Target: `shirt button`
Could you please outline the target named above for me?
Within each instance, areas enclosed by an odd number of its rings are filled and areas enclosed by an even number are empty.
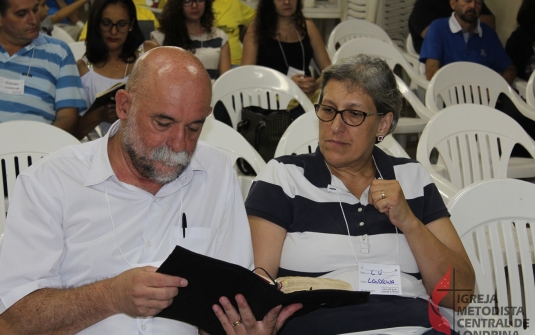
[[[360,226],[364,226],[364,222],[360,222],[359,224]]]
[[[152,245],[150,241],[148,242],[147,243],[148,247],[151,247]]]
[[[363,197],[365,198],[369,195],[367,193],[363,193]]]
[[[358,212],[362,212],[362,207],[360,207],[359,209],[358,207]]]
[[[145,326],[147,325],[142,325],[142,327],[141,327],[143,331],[145,331],[147,327]]]

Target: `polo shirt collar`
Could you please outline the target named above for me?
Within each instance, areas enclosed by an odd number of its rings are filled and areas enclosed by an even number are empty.
[[[319,188],[327,188],[332,182],[331,174],[326,164],[324,157],[320,151],[319,146],[315,152],[304,159],[304,176],[310,183]],[[377,165],[376,178],[380,178],[381,177],[386,180],[392,180],[396,178],[393,166],[392,157],[388,155],[376,146],[374,146],[373,152],[373,156]]]
[[[449,20],[449,26],[452,33],[454,34],[460,31],[462,31],[462,28],[460,24],[457,20],[455,16],[455,12],[452,12],[452,14]],[[482,37],[482,31],[480,23],[480,21],[478,18],[476,28],[473,33],[478,35],[481,39]]]
[[[98,141],[94,150],[95,150],[88,175],[83,186],[94,186],[102,183],[111,178],[113,180],[117,183],[122,185],[126,188],[126,184],[121,182],[116,176],[111,165],[108,154],[108,140],[117,133],[122,122],[118,119],[110,128],[107,134],[103,138],[94,141]],[[165,185],[158,191],[157,196],[165,196],[173,193],[177,191],[182,187],[190,183],[193,177],[200,177],[205,181],[207,177],[207,171],[196,156],[197,150],[193,155],[190,165],[186,169],[177,179]]]
[[[27,45],[23,48],[11,56],[10,58],[15,57],[19,55],[21,55],[31,50],[40,45],[48,43],[47,42],[47,41],[43,34],[39,33],[38,37],[33,40]],[[6,50],[0,45],[0,51],[7,54]]]

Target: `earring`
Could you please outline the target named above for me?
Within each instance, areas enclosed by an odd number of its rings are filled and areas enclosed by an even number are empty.
[[[384,136],[382,135],[378,135],[377,137],[377,141],[380,142],[382,142],[384,138]]]

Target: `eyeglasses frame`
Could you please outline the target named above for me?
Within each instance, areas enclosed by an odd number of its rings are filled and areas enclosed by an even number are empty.
[[[368,116],[378,115],[383,116],[381,115],[385,115],[385,113],[369,113],[357,110],[352,109],[338,110],[332,106],[320,104],[315,104],[314,106],[316,115],[320,121],[325,122],[330,122],[334,120],[339,113],[341,117],[341,118],[345,124],[352,127],[356,127],[362,125]],[[364,116],[361,123],[354,125],[350,124],[344,119],[343,114],[343,113],[347,111],[350,111],[362,113]],[[329,120],[325,120],[321,119],[318,115],[318,111],[321,106],[323,106],[331,108],[335,111],[333,118]]]

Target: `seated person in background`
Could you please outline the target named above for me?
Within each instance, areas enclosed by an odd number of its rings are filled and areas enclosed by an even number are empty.
[[[423,41],[425,37],[430,24],[437,19],[451,16],[452,10],[450,4],[450,0],[417,0],[409,18],[409,30],[412,38],[414,49],[420,54]],[[486,5],[483,3],[481,14],[479,18],[481,22],[485,23],[495,30],[495,17]]]
[[[97,95],[120,82],[126,82],[135,62],[144,49],[144,37],[137,23],[135,6],[132,0],[95,0],[91,8],[88,21],[88,35],[86,41],[86,52],[84,57],[77,61],[78,70],[80,74],[88,107],[93,103]],[[83,115],[79,121],[75,135],[80,139],[84,137],[99,124],[103,135],[107,133],[112,123],[117,120],[116,108],[115,104],[112,103]]]
[[[0,257],[0,334],[32,334],[40,332],[50,334],[140,334],[148,331],[154,335],[170,334],[197,335],[199,330],[191,325],[170,319],[149,317],[170,305],[173,299],[180,299],[180,289],[188,285],[187,279],[155,273],[156,269],[178,244],[197,253],[252,268],[252,251],[249,228],[237,179],[229,158],[222,152],[198,140],[206,117],[210,114],[211,90],[210,80],[201,63],[193,55],[178,48],[162,47],[147,52],[136,62],[125,90],[118,91],[116,98],[118,119],[105,137],[77,146],[67,147],[34,164],[19,175],[10,205]],[[180,222],[183,213],[187,213],[187,229],[183,238]]]
[[[159,22],[153,12],[151,12],[148,8],[136,4],[135,6],[136,10],[136,16],[138,21],[153,21],[154,23],[154,28],[156,29],[160,26]],[[86,22],[82,30],[78,39],[78,41],[84,41],[86,38],[87,33],[88,23]]]
[[[60,27],[69,33],[70,36],[75,40],[77,40],[79,36],[82,29],[82,23],[79,19],[79,9],[71,13],[68,17],[57,24]],[[46,0],[47,4],[49,8],[49,13],[52,15],[64,8],[65,8],[73,4],[79,0]]]
[[[535,54],[534,50],[535,46],[535,0],[524,0],[518,12],[517,17],[518,28],[513,32],[507,41],[505,49],[507,53],[511,58],[517,70],[517,77],[528,80],[535,68]]]
[[[240,32],[248,27],[253,20],[256,12],[254,9],[238,0],[214,0],[212,3],[212,9],[215,17],[214,26],[224,31],[229,37],[228,41],[230,49],[231,59],[231,63],[233,66],[237,66],[241,64],[242,52],[242,43],[240,40]],[[160,0],[158,4],[158,8],[164,8],[168,0]]]
[[[273,278],[280,276],[321,276],[346,280],[357,290],[368,290],[361,281],[371,270],[382,268],[392,274],[398,273],[396,279],[398,292],[390,295],[372,294],[365,304],[317,310],[303,316],[289,319],[279,334],[337,334],[397,327],[431,327],[428,312],[428,296],[450,268],[455,270],[455,286],[473,290],[475,280],[474,271],[459,237],[449,218],[449,214],[436,187],[427,171],[416,161],[388,156],[374,144],[395,129],[402,105],[402,96],[397,87],[393,73],[384,61],[365,55],[357,55],[340,61],[324,70],[316,113],[319,120],[319,146],[315,153],[295,156],[285,156],[271,160],[254,181],[245,204],[252,233],[255,266],[265,269]],[[458,297],[450,291],[440,304],[449,308],[459,308]]]
[[[39,33],[40,29],[39,4],[36,0],[0,0],[0,77],[2,82],[0,92],[0,122],[15,120],[31,120],[48,123],[58,127],[73,134],[78,118],[78,110],[86,108],[80,79],[72,52],[66,43]],[[5,80],[9,81],[10,85],[5,84]]]
[[[420,55],[420,61],[425,63],[426,76],[429,81],[441,67],[450,63],[459,61],[474,62],[488,67],[499,73],[511,84],[516,76],[516,69],[504,49],[495,31],[478,19],[480,14],[483,2],[482,0],[450,0],[451,7],[454,11],[450,18],[439,19],[433,22],[427,32]]]
[[[77,11],[81,7],[89,1],[87,0],[78,0],[70,5],[63,8],[49,16],[48,14],[49,10],[46,0],[39,0],[39,14],[41,22],[41,33],[43,33],[50,36],[55,24],[60,22],[73,13]]]
[[[213,81],[226,71],[230,70],[231,66],[230,50],[228,42],[228,37],[224,32],[213,25],[214,19],[212,8],[212,0],[169,0],[165,6],[160,18],[161,25],[159,29],[151,33],[152,39],[152,43],[156,46],[160,45],[180,47],[193,53],[203,64]]]
[[[314,23],[310,20],[305,19],[302,12],[302,0],[260,0],[257,9],[257,17],[248,29],[244,40],[242,65],[259,65],[274,69],[290,77],[312,101],[316,101],[315,97],[319,84],[319,79],[314,79],[311,75],[309,68],[310,62],[313,58],[320,71],[331,65],[322,37]]]

